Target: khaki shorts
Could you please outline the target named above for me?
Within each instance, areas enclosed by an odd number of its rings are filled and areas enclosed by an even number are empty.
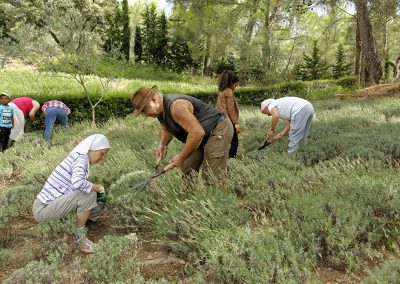
[[[85,212],[90,210],[91,212],[89,219],[93,220],[93,221],[97,219],[103,210],[103,208],[98,207],[104,207],[103,203],[97,203],[97,192],[91,192],[89,193],[77,190],[71,193],[66,194],[54,200],[48,204],[43,204],[38,198],[34,201],[32,210],[33,216],[37,222],[41,222],[52,219],[61,217],[71,212],[80,213]]]
[[[213,178],[216,178],[218,182],[223,182],[226,172],[227,163],[229,156],[229,151],[234,130],[232,124],[229,119],[225,119],[219,123],[211,133],[206,144],[204,145],[203,149],[197,149],[187,158],[184,164],[181,168],[184,176],[190,175],[191,171],[198,171],[201,167],[203,179],[209,184],[211,184]]]

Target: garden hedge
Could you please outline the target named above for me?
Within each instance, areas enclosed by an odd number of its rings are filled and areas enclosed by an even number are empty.
[[[267,98],[278,98],[286,96],[296,96],[311,100],[333,98],[336,93],[348,91],[356,86],[354,81],[350,79],[346,79],[346,88],[342,87],[339,81],[327,80],[308,82],[298,81],[290,82],[264,87],[246,87],[240,88],[234,91],[240,105],[248,105],[259,106],[262,101]],[[131,93],[125,92],[115,92],[108,95],[96,108],[96,122],[102,123],[113,117],[124,117],[131,114],[133,110],[130,101]],[[70,122],[77,122],[85,120],[91,120],[91,107],[86,97],[82,94],[75,94],[54,97],[39,94],[33,98],[42,102],[52,99],[60,100],[67,104],[71,109]],[[205,102],[210,104],[215,105],[217,97],[217,92],[193,92],[186,94],[196,97]],[[100,95],[98,94],[91,94],[92,100],[95,104]],[[352,82],[355,84],[348,83]]]

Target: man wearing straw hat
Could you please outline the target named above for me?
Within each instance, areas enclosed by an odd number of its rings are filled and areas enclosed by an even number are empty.
[[[156,153],[157,158],[164,158],[167,152],[167,147],[174,136],[184,144],[183,149],[169,161],[168,167],[180,167],[185,177],[193,171],[198,171],[202,168],[202,175],[208,184],[210,184],[212,175],[221,183],[225,176],[230,144],[233,134],[233,129],[232,125],[222,112],[195,98],[187,95],[173,94],[162,95],[155,85],[151,88],[141,86],[132,96],[132,104],[135,110],[134,117],[142,113],[147,117],[157,118],[162,125],[160,138]]]

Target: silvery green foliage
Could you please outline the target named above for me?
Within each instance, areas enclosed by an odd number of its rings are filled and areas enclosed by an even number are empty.
[[[13,274],[4,282],[8,284],[17,283],[35,284],[33,283],[64,283],[63,274],[61,271],[62,265],[62,257],[58,254],[52,254],[46,260],[34,261],[29,262],[26,266],[13,272]]]
[[[68,0],[68,1],[55,0],[49,1],[37,1],[26,3],[16,1],[10,2],[14,15],[19,15],[13,20],[23,24],[16,25],[13,31],[13,36],[18,39],[20,46],[24,48],[26,54],[38,52],[42,54],[48,54],[55,55],[60,52],[64,53],[89,54],[98,51],[101,43],[101,36],[105,29],[106,24],[105,19],[105,11],[97,2]]]
[[[113,283],[119,281],[125,281],[128,279],[132,279],[140,270],[140,263],[138,257],[138,249],[140,245],[140,242],[136,234],[132,233],[124,236],[110,236],[103,237],[100,241],[95,244],[94,253],[88,256],[83,267],[85,271],[84,277],[89,282]]]
[[[0,269],[4,264],[4,266],[7,265],[8,261],[12,258],[13,252],[13,250],[11,249],[4,248],[0,248]]]
[[[392,283],[397,283],[400,278],[400,260],[397,258],[392,258],[382,263],[380,263],[378,267],[371,271],[369,271],[369,276],[360,283],[365,284],[369,284]]]
[[[215,277],[225,283],[305,283],[312,267],[312,258],[303,250],[298,248],[289,239],[279,237],[271,227],[263,226],[252,228],[245,227],[235,227],[217,231],[202,242],[207,256],[206,264],[204,268],[209,270]]]

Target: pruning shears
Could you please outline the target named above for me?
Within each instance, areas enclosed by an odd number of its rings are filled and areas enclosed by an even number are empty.
[[[150,182],[153,179],[164,174],[165,173],[169,170],[173,168],[173,165],[170,164],[165,167],[161,170],[158,170],[159,168],[160,163],[163,157],[159,157],[157,160],[155,165],[153,169],[153,172],[147,179],[133,187],[133,189],[139,188],[138,189],[135,194],[136,195],[140,193]]]
[[[259,150],[261,150],[265,148],[273,143],[273,140],[270,140],[268,137],[264,142],[258,149]]]

